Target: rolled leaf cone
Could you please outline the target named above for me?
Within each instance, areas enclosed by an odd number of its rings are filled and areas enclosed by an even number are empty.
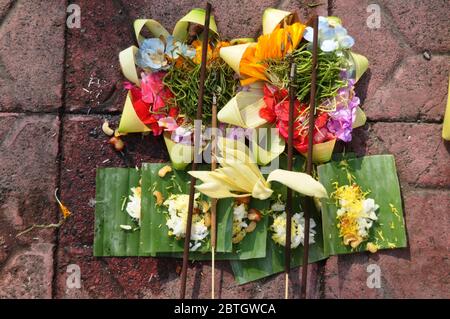
[[[125,77],[131,82],[138,86],[140,86],[140,80],[137,71],[135,61],[135,57],[138,50],[137,46],[132,46],[124,50],[119,53],[119,61],[122,72]]]
[[[230,44],[233,45],[243,44],[255,42],[255,39],[253,38],[237,38],[230,40]]]
[[[268,34],[272,32],[283,20],[284,19],[293,14],[290,12],[273,8],[268,8],[264,11],[262,19],[263,29],[263,34]]]
[[[119,133],[135,133],[146,132],[151,131],[139,118],[134,109],[131,98],[130,93],[128,93],[126,99],[124,107],[118,129]]]
[[[203,26],[205,21],[205,13],[206,15],[205,9],[197,8],[192,10],[177,22],[173,30],[173,35],[175,40],[179,41],[184,42],[188,36],[188,29],[190,23],[194,23]],[[217,26],[213,15],[211,15],[210,20],[210,24],[209,28],[217,37],[218,33]]]
[[[170,137],[170,132],[166,132],[164,135],[164,139],[173,167],[178,170],[182,170],[186,168],[192,161],[194,157],[194,148],[192,145],[188,145],[174,142]]]
[[[355,81],[357,82],[361,77],[367,70],[369,65],[369,61],[368,60],[365,56],[352,52],[350,52],[350,56],[354,65],[355,71]]]
[[[357,128],[365,125],[367,118],[363,110],[358,106],[356,109],[356,116],[355,120],[352,125],[352,128]]]
[[[449,77],[448,96],[448,97],[445,114],[444,118],[442,135],[443,139],[448,140],[450,140],[450,77]]]
[[[242,91],[236,94],[218,113],[218,118],[220,122],[230,124],[244,128],[255,128],[268,122],[259,116],[259,110],[265,106],[262,89],[259,90],[249,91]]]
[[[134,21],[133,26],[135,33],[136,39],[139,44],[144,40],[144,38],[141,34],[142,28],[146,27],[153,37],[158,38],[162,36],[162,37],[166,38],[171,35],[170,34],[158,21],[151,19],[138,19]]]
[[[313,163],[317,164],[324,163],[325,163],[331,160],[332,155],[336,141],[336,139],[335,139],[322,143],[313,145]],[[300,153],[305,157],[307,157],[307,152],[303,153]]]
[[[247,49],[248,47],[257,45],[256,44],[256,43],[249,42],[249,43],[240,44],[221,48],[220,51],[220,56],[239,76],[240,72],[240,63],[243,55]]]
[[[306,196],[321,198],[328,198],[327,192],[324,186],[311,176],[307,174],[299,172],[288,171],[288,170],[277,169],[270,173],[267,179],[267,182],[277,181],[297,192]]]
[[[284,139],[277,132],[274,136],[270,135],[270,145],[266,148],[260,146],[258,142],[259,139],[257,134],[254,135],[251,145],[251,149],[254,156],[258,164],[259,165],[263,166],[267,165],[284,152],[286,143]],[[266,138],[269,139],[269,137]]]

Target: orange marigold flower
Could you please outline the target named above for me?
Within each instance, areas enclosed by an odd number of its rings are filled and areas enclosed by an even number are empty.
[[[268,81],[265,72],[267,68],[265,61],[268,59],[280,59],[282,58],[296,49],[302,38],[306,26],[298,22],[291,25],[287,25],[283,27],[278,26],[272,33],[260,36],[255,46],[250,46],[245,52],[240,63],[240,74],[249,77],[241,81],[241,85],[247,85],[259,80]]]
[[[223,47],[227,47],[231,45],[230,42],[226,41],[221,41],[217,43],[217,44],[214,48],[212,55],[212,59],[220,58],[219,57],[220,49]]]
[[[193,60],[196,64],[201,64],[202,52],[202,41],[198,40],[196,40],[192,42],[192,46],[195,48],[196,52],[196,54]],[[210,60],[212,56],[213,52],[211,47],[208,43],[207,58],[207,60]]]

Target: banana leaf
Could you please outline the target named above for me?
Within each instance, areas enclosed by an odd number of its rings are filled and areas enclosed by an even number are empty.
[[[216,260],[244,260],[258,258],[264,258],[266,255],[266,247],[269,216],[265,215],[257,224],[257,226],[254,231],[246,235],[244,239],[240,243],[232,245],[232,252],[218,252],[214,255]],[[270,204],[269,200],[262,201],[260,200],[253,199],[250,203],[249,207],[256,208],[261,211],[267,210]],[[196,252],[191,252],[189,256],[191,260],[211,260],[211,252],[204,253]],[[178,258],[182,258],[182,253],[177,253],[167,254],[161,253],[156,256],[165,256]],[[228,234],[233,233],[231,228],[227,230]],[[232,212],[232,201],[229,207]],[[218,224],[218,228],[222,225]]]
[[[98,168],[96,174],[96,196],[95,219],[94,256],[142,256],[149,255],[140,250],[140,232],[138,223],[131,218],[126,211],[126,204],[131,193],[131,188],[139,185],[140,171],[136,169],[122,168]],[[133,228],[129,231],[121,228],[120,225],[129,225]]]
[[[259,279],[284,271],[284,247],[275,243],[272,238],[272,233],[268,229],[267,240],[266,258],[262,258],[247,260],[232,260],[231,265],[237,283],[242,284]],[[316,233],[314,237],[316,243],[310,244],[308,262],[311,263],[328,258],[328,255],[325,251],[324,247],[321,220],[321,214],[316,210],[311,217],[316,223],[315,229]],[[303,264],[303,246],[301,245],[295,249],[291,249],[291,268],[297,267]],[[277,199],[278,194],[281,194],[282,201],[286,201],[286,187],[278,183],[272,183],[272,188],[274,191],[273,200]],[[294,156],[294,171],[304,171],[305,160],[300,156]],[[302,198],[299,193],[294,193],[293,198],[293,202],[294,214],[302,211],[300,202]],[[279,164],[281,168],[287,168],[287,159],[284,155],[279,158]],[[271,216],[269,222],[271,225],[273,221]]]
[[[358,158],[342,159],[318,166],[319,181],[324,185],[330,195],[335,189],[333,183],[338,182],[340,186],[348,184],[347,172],[352,174],[363,191],[370,191],[368,197],[373,198],[380,207],[377,212],[378,220],[373,225],[369,233],[369,239],[361,244],[355,249],[345,245],[339,235],[339,230],[337,226],[336,213],[338,208],[333,200],[325,199],[321,201],[322,207],[323,230],[325,242],[325,252],[331,255],[343,254],[367,250],[366,244],[370,242],[375,243],[379,249],[407,247],[407,241],[399,182],[397,175],[394,157],[390,155],[377,155]]]
[[[184,239],[178,240],[172,236],[168,236],[169,229],[166,225],[166,208],[163,206],[157,206],[153,194],[155,190],[160,191],[165,199],[171,194],[188,194],[189,190],[190,178],[186,171],[174,170],[162,178],[158,176],[158,171],[163,167],[171,164],[163,163],[145,163],[142,167],[142,205],[141,212],[142,216],[141,227],[141,248],[145,253],[155,256],[161,253],[178,253],[183,252],[184,244]],[[232,247],[231,239],[232,219],[231,200],[220,200],[218,203],[217,216],[217,252],[232,252]],[[209,237],[200,247],[197,252],[202,253],[206,253],[211,250]],[[206,166],[200,169],[208,169]]]
[[[266,256],[264,258],[245,260],[231,260],[231,265],[235,278],[238,284],[244,284],[256,280],[284,271],[284,247],[275,243],[271,237],[271,231],[268,229]],[[325,253],[324,247],[320,214],[316,211],[311,217],[315,221],[316,225],[314,229],[316,230],[315,239],[315,243],[310,245],[308,262],[311,263],[325,259],[329,256]],[[291,254],[291,268],[297,267],[303,264],[303,246],[301,245],[295,249],[292,249]],[[300,200],[301,196],[295,194],[293,200],[294,213],[301,211]],[[272,223],[272,216],[269,222]]]

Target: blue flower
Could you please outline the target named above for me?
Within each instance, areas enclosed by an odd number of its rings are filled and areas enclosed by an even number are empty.
[[[173,36],[169,36],[166,41],[167,42],[165,52],[171,59],[177,59],[180,55],[191,59],[195,57],[196,51],[194,48],[188,45],[174,40]]]
[[[139,67],[144,68],[149,68],[155,71],[160,70],[166,70],[169,66],[168,62],[165,55],[165,44],[158,38],[150,38],[143,41],[136,55],[136,63]]]
[[[339,24],[335,22],[332,25],[329,20],[325,17],[319,16],[319,34],[318,36],[320,49],[325,52],[342,51],[340,50],[350,49],[354,44],[354,39],[348,35],[347,30]],[[312,27],[307,27],[304,34],[304,39],[312,43],[313,39],[314,31]]]
[[[196,50],[192,47],[174,40],[173,36],[168,36],[164,41],[159,38],[150,38],[143,41],[136,55],[136,64],[140,67],[146,69],[151,69],[152,71],[167,70],[170,66],[170,60],[176,60],[180,55],[192,59],[196,55]]]

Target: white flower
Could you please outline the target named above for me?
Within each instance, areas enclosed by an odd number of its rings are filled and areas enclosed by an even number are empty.
[[[201,242],[198,242],[194,243],[190,243],[190,249],[188,250],[192,251],[196,251],[201,245]]]
[[[246,204],[241,204],[239,205],[234,207],[233,214],[235,220],[237,220],[242,221],[245,217],[246,219],[248,214],[245,206],[245,205]]]
[[[363,214],[369,218],[373,220],[377,220],[377,216],[376,216],[375,212],[379,207],[379,205],[375,204],[375,203],[374,199],[370,198],[363,200]]]
[[[245,204],[241,204],[236,206],[234,206],[233,209],[233,226],[232,231],[233,243],[237,243],[243,240],[246,235],[246,231],[245,230],[248,226],[247,220],[248,212]]]
[[[128,202],[126,207],[126,211],[132,218],[137,220],[140,221],[141,213],[141,187],[134,187],[132,188],[131,189],[132,195],[129,195],[129,202]]]
[[[378,218],[376,214],[376,211],[379,207],[372,198],[368,198],[364,200],[363,199],[361,217],[357,218],[358,230],[358,235],[366,239],[369,235],[369,231],[370,229],[373,225],[373,221],[376,221]]]
[[[274,203],[271,207],[272,211],[276,212],[280,212],[285,211],[285,205],[279,202]]]
[[[291,241],[291,248],[296,249],[300,244],[304,245],[304,224],[305,220],[303,216],[303,212],[297,213],[292,216]],[[273,224],[269,227],[273,232],[272,239],[277,243],[285,247],[286,241],[286,213],[284,212],[274,217]],[[316,225],[315,221],[311,217],[310,222],[310,227],[309,240],[310,244],[315,243],[314,235],[315,237],[316,232],[314,229]]]
[[[168,217],[166,224],[168,226],[170,234],[178,238],[184,238],[186,234],[187,217],[189,205],[189,195],[183,194],[179,194],[175,195],[171,195],[164,203],[164,206],[167,207]],[[208,227],[205,225],[204,214],[203,212],[193,216],[193,221],[192,223],[190,240],[194,242],[190,250],[196,250],[200,246],[202,241],[208,236],[209,232]],[[197,200],[201,194],[197,193],[195,195],[194,208],[198,208],[199,205]]]

